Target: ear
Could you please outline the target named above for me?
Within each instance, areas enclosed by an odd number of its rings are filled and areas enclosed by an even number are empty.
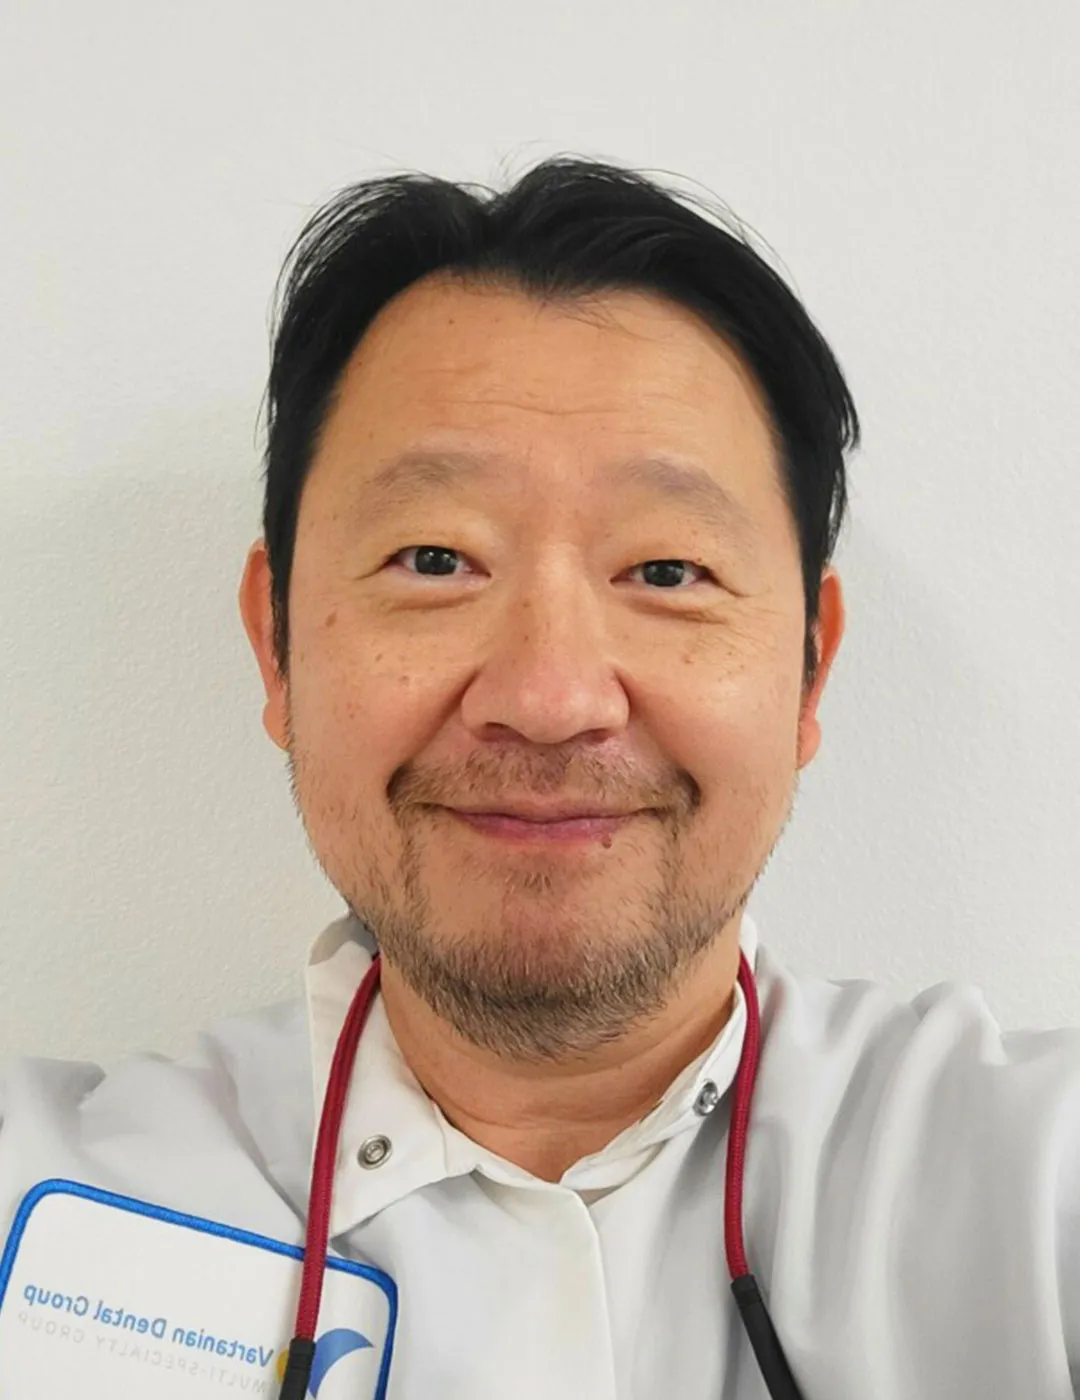
[[[818,669],[813,687],[803,698],[798,731],[797,768],[801,769],[815,757],[821,744],[821,727],[817,715],[818,706],[843,636],[845,625],[845,613],[840,579],[835,570],[828,567],[822,577],[818,621],[815,634],[818,657]]]
[[[271,575],[265,542],[260,538],[249,550],[239,590],[239,606],[244,627],[258,664],[266,695],[266,703],[263,714],[263,724],[268,735],[279,748],[288,751],[287,726],[288,683],[280,676],[273,651],[273,618],[271,596]]]

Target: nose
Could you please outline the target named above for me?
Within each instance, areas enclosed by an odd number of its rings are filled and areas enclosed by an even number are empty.
[[[614,663],[604,621],[605,607],[588,582],[571,568],[551,566],[545,571],[534,570],[510,599],[492,632],[476,671],[461,701],[464,725],[479,738],[490,737],[494,729],[510,729],[534,744],[561,744],[589,732],[612,733],[625,727],[629,718],[629,700]]]

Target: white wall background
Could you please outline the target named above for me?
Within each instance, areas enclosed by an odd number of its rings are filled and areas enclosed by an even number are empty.
[[[0,1050],[110,1060],[133,1048],[177,1051],[207,1019],[297,992],[308,939],[344,908],[309,856],[280,757],[260,728],[262,690],[238,617],[235,590],[260,511],[258,411],[267,363],[266,315],[280,260],[310,209],[343,183],[405,167],[498,185],[552,152],[580,152],[699,182],[770,240],[841,359],[865,422],[865,449],[852,466],[852,521],[837,559],[848,590],[849,631],[824,704],[825,748],[805,776],[797,814],[752,904],[765,941],[806,972],[881,980],[905,995],[945,978],[977,982],[1004,1026],[1080,1024],[1080,628],[1080,330],[1080,7],[1071,0],[665,0],[393,0],[213,0],[4,1],[0,43]]]

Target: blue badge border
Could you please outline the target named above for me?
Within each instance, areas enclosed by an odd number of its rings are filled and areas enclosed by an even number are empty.
[[[303,1262],[304,1248],[205,1218],[181,1212],[75,1181],[61,1178],[51,1178],[40,1182],[29,1190],[20,1203],[0,1260],[0,1309],[4,1304],[20,1245],[33,1210],[47,1197],[56,1194],[72,1195],[154,1219],[258,1248]],[[393,1278],[379,1269],[353,1261],[328,1256],[325,1267],[368,1279],[384,1290],[389,1306],[389,1323],[375,1400],[385,1400],[396,1332],[399,1291]]]

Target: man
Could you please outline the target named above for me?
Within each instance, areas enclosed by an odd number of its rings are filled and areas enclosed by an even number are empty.
[[[214,1028],[184,1060],[133,1059],[106,1076],[93,1066],[18,1062],[7,1071],[0,1179],[8,1226],[33,1235],[25,1194],[46,1177],[82,1183],[84,1253],[103,1209],[186,1238],[231,1237],[233,1252],[178,1264],[224,1309],[254,1247],[295,1246],[324,1207],[332,1257],[353,1264],[357,1296],[309,1329],[320,1340],[295,1393],[415,1400],[751,1400],[771,1394],[835,1400],[984,1396],[1063,1400],[1080,1385],[1080,1033],[1003,1033],[973,989],[942,984],[906,1004],[874,985],[797,977],[761,944],[745,904],[788,819],[799,775],[821,744],[818,706],[844,631],[841,583],[829,562],[845,512],[844,453],[858,442],[858,419],[837,363],[794,296],[743,241],[634,172],[571,159],[546,161],[497,198],[414,175],[347,189],[309,223],[291,257],[271,369],[264,530],[243,571],[239,607],[266,688],[265,730],[284,752],[310,846],[350,911],[313,942],[302,1000]],[[282,1372],[276,1354],[117,1300],[99,1329],[146,1326],[160,1360],[131,1356],[130,1395],[199,1395]],[[7,1272],[21,1279],[22,1332],[0,1306],[0,1373],[44,1309],[66,1316],[94,1293],[36,1275],[9,1244]],[[740,1203],[725,1222],[725,1174],[737,1088],[760,1006],[761,1043]],[[740,1229],[782,1353],[756,1357],[731,1290]],[[342,1120],[323,1151],[332,1176],[310,1190],[313,1141],[328,1086],[342,1093]],[[330,1066],[360,986],[370,996],[354,1065]],[[295,1269],[273,1303],[276,1344],[288,1341],[299,1280]],[[151,1293],[169,1270],[146,1233],[137,1276]],[[177,1370],[186,1351],[223,1357],[221,1379]],[[34,1236],[44,1259],[59,1224]]]

